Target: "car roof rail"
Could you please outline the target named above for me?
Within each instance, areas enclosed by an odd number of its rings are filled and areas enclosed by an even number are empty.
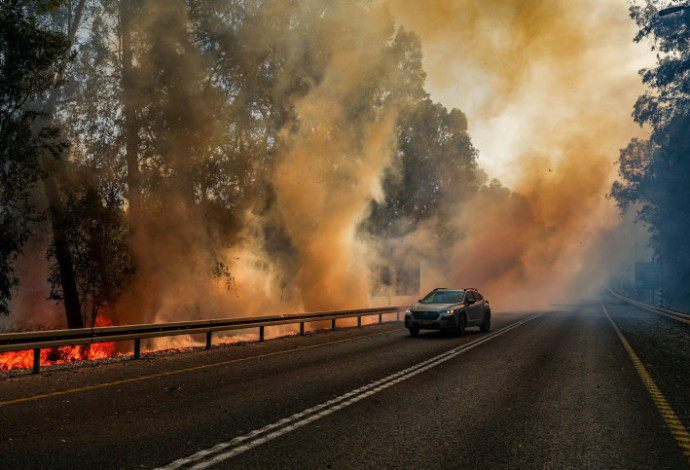
[[[436,287],[438,288],[434,288],[433,291],[446,290],[448,289],[444,287]]]

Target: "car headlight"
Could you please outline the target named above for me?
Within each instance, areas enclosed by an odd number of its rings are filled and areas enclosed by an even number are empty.
[[[446,317],[451,316],[455,313],[454,310],[446,310],[441,312],[440,312],[442,317]]]

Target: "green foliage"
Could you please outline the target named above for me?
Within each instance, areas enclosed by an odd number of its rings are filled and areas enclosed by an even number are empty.
[[[375,234],[394,237],[404,235],[415,229],[419,222],[440,214],[443,201],[452,200],[456,203],[461,203],[474,195],[478,188],[475,171],[476,167],[476,152],[467,133],[467,121],[463,113],[455,108],[449,112],[442,106],[425,99],[403,109],[398,120],[398,153],[393,165],[386,173],[383,182],[385,198],[382,202],[371,201],[371,214],[365,225],[368,231]]]
[[[22,137],[32,134],[35,143],[59,142],[57,131],[37,133],[29,105],[59,77],[65,77],[55,98],[55,116],[72,143],[70,158],[49,169],[57,186],[60,215],[52,229],[65,229],[83,316],[92,321],[101,309],[113,307],[135,274],[175,273],[188,267],[186,249],[204,249],[207,274],[234,290],[234,279],[227,264],[216,256],[240,241],[246,216],[258,219],[253,235],[282,274],[279,285],[285,288],[296,271],[297,250],[277,208],[276,165],[280,156],[290,152],[290,137],[305,129],[299,112],[301,99],[322,86],[347,37],[354,44],[361,40],[356,29],[373,11],[367,2],[228,0],[102,0],[89,3],[74,46],[74,60],[58,65],[68,44],[62,35],[35,28],[36,40],[19,40],[20,48],[3,48],[25,66],[13,66],[14,85],[30,80],[36,91],[13,91],[24,98],[13,116],[24,125]],[[372,125],[395,114],[398,143],[391,165],[382,179],[383,198],[371,203],[371,211],[360,227],[369,235],[384,241],[410,233],[425,221],[436,220],[441,235],[449,208],[467,200],[477,192],[476,152],[471,143],[464,114],[432,102],[424,88],[421,45],[414,33],[394,28],[393,20],[376,16],[375,34],[362,28],[376,54],[369,57],[356,81],[332,99],[339,112],[327,132],[343,142],[343,155],[315,155],[313,164],[324,168],[325,182],[335,185],[354,184],[340,177],[337,158],[359,160]],[[0,259],[10,260],[26,237],[32,185],[41,178],[37,147],[21,145],[22,139],[13,139],[30,153],[9,152],[3,168],[3,201],[17,201],[11,213],[24,217],[0,220]],[[76,1],[70,0],[65,8],[53,8],[61,2],[11,2],[2,4],[52,7],[40,21],[49,22],[54,30],[72,31]],[[389,282],[418,283],[419,273],[388,272]],[[53,299],[62,299],[60,271],[55,265],[51,278]],[[0,269],[11,288],[7,261]],[[30,10],[16,7],[20,16]],[[21,158],[14,167],[11,158]]]
[[[105,307],[113,308],[117,299],[126,285],[133,271],[132,264],[127,245],[128,237],[128,228],[122,208],[123,201],[116,185],[109,184],[95,168],[72,163],[67,165],[61,179],[64,210],[60,222],[69,228],[72,259],[85,324],[89,321],[92,327],[100,310]],[[51,270],[51,299],[62,300],[59,278],[59,270],[56,264]],[[49,256],[53,255],[54,245],[49,252]]]
[[[459,235],[447,226],[456,210],[475,196],[481,185],[476,163],[477,153],[471,142],[466,116],[458,109],[448,110],[440,104],[431,101],[424,89],[425,72],[422,67],[422,53],[419,41],[413,33],[405,32],[401,27],[396,35],[389,52],[395,59],[395,73],[386,86],[390,103],[399,110],[397,122],[397,145],[391,166],[386,169],[382,181],[383,199],[371,201],[369,216],[362,222],[360,229],[380,242],[378,246],[385,264],[375,268],[379,284],[400,294],[418,293],[420,280],[419,255],[411,249],[393,256],[394,240],[412,233],[424,225],[432,224],[437,244],[444,247],[451,246]]]
[[[37,15],[57,6],[61,1],[4,1],[0,5],[0,313],[8,314],[8,303],[17,280],[14,276],[13,263],[30,233],[28,224],[40,218],[31,201],[32,190],[42,175],[40,164],[41,155],[47,153],[56,156],[66,147],[55,129],[45,124],[45,117],[36,104],[53,85],[57,70],[68,46],[65,36],[39,27]]]
[[[690,15],[686,9],[683,13],[659,17],[656,11],[666,5],[656,1],[648,0],[644,3],[631,6],[631,15],[640,29],[635,41],[650,40],[658,52],[658,62],[656,67],[640,71],[648,91],[637,100],[633,115],[638,123],[650,125],[652,131],[649,141],[632,140],[621,152],[619,160],[620,181],[614,182],[612,194],[622,211],[634,206],[638,212],[638,218],[651,228],[651,244],[659,260],[664,266],[665,297],[683,308],[690,308],[690,293],[687,288],[690,277],[690,239],[687,235],[690,228],[690,168],[690,65]]]

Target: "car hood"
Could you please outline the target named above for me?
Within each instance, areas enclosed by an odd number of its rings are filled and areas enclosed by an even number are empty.
[[[417,303],[411,307],[411,310],[417,312],[427,311],[428,312],[439,312],[451,309],[456,308],[461,305],[456,303],[442,304],[427,304]]]

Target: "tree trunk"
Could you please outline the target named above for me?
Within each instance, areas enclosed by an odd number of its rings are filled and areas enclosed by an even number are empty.
[[[67,322],[70,329],[84,327],[72,258],[69,238],[62,214],[62,203],[60,199],[57,178],[59,160],[55,160],[51,155],[44,155],[41,162],[41,166],[46,175],[44,182],[44,188],[49,206],[56,260],[58,264]],[[74,17],[70,19],[68,36],[72,45],[76,37],[76,33],[82,16],[85,0],[81,0],[76,8]],[[54,88],[49,97],[47,104],[47,115],[51,117],[55,109],[58,89]],[[69,49],[64,56],[56,77],[56,84],[62,80],[69,56]]]
[[[63,293],[63,301],[69,329],[84,327],[77,288],[70,248],[70,243],[67,234],[68,227],[65,227],[61,210],[61,202],[59,196],[59,191],[56,182],[54,172],[50,172],[44,182],[44,186],[49,206],[52,226],[55,254],[59,269],[61,286]],[[53,165],[46,161],[49,157],[44,157],[44,169]]]
[[[124,111],[124,134],[126,145],[127,178],[129,206],[129,224],[131,232],[135,231],[138,225],[141,211],[141,177],[138,164],[139,128],[136,116],[136,95],[132,63],[131,26],[131,20],[134,6],[130,0],[120,0],[120,16],[122,63],[122,100]]]

